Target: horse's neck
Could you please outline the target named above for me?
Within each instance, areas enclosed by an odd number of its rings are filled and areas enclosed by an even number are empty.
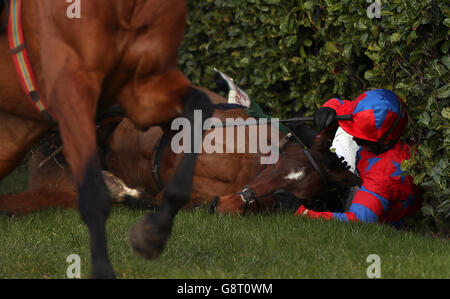
[[[321,153],[318,151],[312,148],[304,148],[304,147],[293,140],[291,140],[284,146],[283,150],[286,154],[295,158],[304,157],[306,158],[305,150],[307,150],[312,157],[313,159],[320,160],[320,157],[322,157]]]
[[[287,152],[299,152],[303,151],[303,147],[295,141],[293,140],[289,140],[284,146],[284,150]]]

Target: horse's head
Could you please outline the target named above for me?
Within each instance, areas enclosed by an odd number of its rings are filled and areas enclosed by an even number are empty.
[[[290,191],[298,198],[305,203],[327,191],[331,186],[336,185],[348,187],[361,184],[361,179],[347,169],[340,159],[333,153],[329,150],[332,139],[329,132],[325,131],[317,135],[312,146],[308,151],[312,159],[305,152],[302,147],[294,143],[290,143],[285,147],[285,151],[281,153],[278,162],[274,165],[269,167],[263,171],[248,185],[242,188],[241,192],[220,197],[215,199],[212,205],[214,206],[216,211],[230,213],[242,213],[246,210],[256,211],[260,209],[276,209],[272,195],[277,190],[282,189]],[[313,163],[317,164],[316,168]]]

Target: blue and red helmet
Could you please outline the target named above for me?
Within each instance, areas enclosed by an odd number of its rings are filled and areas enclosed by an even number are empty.
[[[400,97],[390,90],[382,89],[374,89],[376,90],[367,91],[359,96],[354,100],[338,107],[336,111],[337,115],[352,115],[352,121],[338,121],[343,130],[354,137],[374,142],[379,142],[381,143],[398,140],[407,126],[408,118],[404,104]]]

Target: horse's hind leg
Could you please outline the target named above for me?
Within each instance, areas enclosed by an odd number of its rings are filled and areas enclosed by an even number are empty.
[[[161,254],[170,235],[174,219],[179,210],[188,202],[190,198],[195,165],[197,160],[197,155],[193,149],[196,145],[191,141],[191,149],[190,153],[184,153],[183,157],[174,174],[166,186],[163,196],[163,201],[156,213],[149,213],[134,226],[130,232],[130,242],[134,250],[143,257],[150,259],[156,258]],[[194,130],[201,131],[204,120],[212,116],[213,111],[211,102],[207,96],[202,92],[192,88],[183,99],[184,107],[184,115],[189,121],[191,125],[191,132],[190,136],[194,137]],[[199,124],[194,121],[194,110],[202,110],[202,122]]]

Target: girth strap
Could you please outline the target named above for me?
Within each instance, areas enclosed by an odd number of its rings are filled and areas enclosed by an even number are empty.
[[[43,114],[46,119],[50,121],[53,119],[49,113],[47,107],[41,98],[33,71],[29,59],[25,44],[22,23],[22,0],[10,0],[9,7],[8,36],[9,43],[15,67],[22,86],[28,98],[36,110]]]

